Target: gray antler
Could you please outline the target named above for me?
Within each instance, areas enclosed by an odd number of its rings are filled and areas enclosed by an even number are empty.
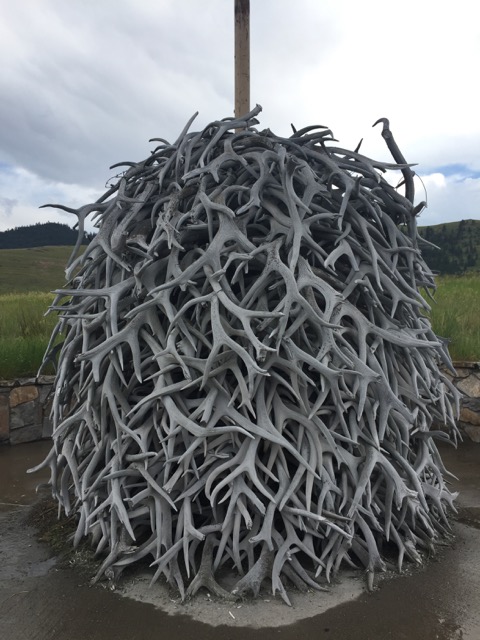
[[[444,513],[453,504],[430,428],[434,420],[447,424],[455,437],[456,393],[438,367],[451,361],[431,329],[420,288],[434,289],[434,281],[416,246],[412,173],[398,149],[385,119],[383,133],[398,165],[383,164],[333,145],[332,133],[324,128],[306,128],[285,139],[252,128],[259,107],[243,119],[214,122],[196,134],[185,129],[173,146],[164,141],[144,162],[130,164],[116,186],[96,203],[76,211],[83,227],[85,216],[94,211],[99,231],[82,256],[73,256],[68,271],[71,282],[57,293],[58,331],[63,335],[54,395],[54,448],[44,463],[52,468],[52,492],[66,510],[79,513],[75,543],[88,534],[104,558],[98,574],[116,577],[129,565],[149,556],[155,570],[153,581],[162,575],[188,597],[202,587],[224,595],[214,576],[222,566],[233,567],[241,576],[232,594],[258,593],[264,579],[288,602],[286,584],[320,587],[318,580],[330,579],[344,561],[365,566],[371,583],[375,571],[384,569],[381,552],[387,540],[397,547],[399,568],[405,555],[415,561],[449,527]],[[381,175],[390,168],[404,171],[408,197],[403,197]]]

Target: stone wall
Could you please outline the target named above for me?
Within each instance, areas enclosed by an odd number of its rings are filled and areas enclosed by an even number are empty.
[[[51,402],[49,396],[53,383],[53,376],[42,376],[37,378],[20,379],[13,381],[0,381],[0,444],[15,444],[49,438],[52,432],[50,417]],[[447,374],[452,379],[455,385],[463,395],[460,419],[458,424],[463,436],[476,442],[480,442],[480,362],[455,362],[456,377]]]
[[[53,376],[40,376],[36,378],[28,378],[11,381],[0,380],[0,444],[16,444],[40,440],[51,436],[51,422],[49,417],[51,405],[49,397],[53,382]]]
[[[455,362],[456,377],[447,374],[456,387],[463,395],[461,403],[461,408],[460,419],[458,423],[459,428],[463,436],[480,444],[480,362]]]

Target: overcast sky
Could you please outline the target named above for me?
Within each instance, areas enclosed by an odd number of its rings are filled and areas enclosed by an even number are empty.
[[[210,121],[233,115],[233,0],[0,0],[0,230],[47,220],[74,223],[74,217],[37,207],[51,201],[75,207],[94,200],[104,192],[107,179],[116,173],[107,168],[117,162],[143,160],[153,147],[148,138],[161,137],[173,141],[195,110],[200,112],[191,129],[198,130]],[[427,190],[428,208],[420,215],[420,225],[480,217],[480,130],[478,72],[480,65],[480,26],[476,1],[404,0],[400,3],[372,0],[251,0],[251,101],[263,105],[259,126],[289,136],[291,121],[297,128],[319,123],[332,129],[341,146],[352,150],[363,137],[362,153],[378,159],[391,161],[379,128],[371,125],[380,117],[388,117],[396,139],[408,161],[418,163],[416,170]],[[426,199],[419,182],[418,199]]]

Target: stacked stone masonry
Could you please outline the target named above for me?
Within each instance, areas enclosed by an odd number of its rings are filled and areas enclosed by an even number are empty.
[[[460,417],[458,424],[460,430],[463,436],[475,442],[480,443],[480,362],[454,362],[456,373],[455,377],[448,375],[462,395]]]
[[[0,444],[17,444],[39,440],[50,437],[52,432],[50,416],[51,402],[50,395],[53,384],[53,376],[41,376],[37,378],[29,378],[10,381],[0,380]]]
[[[0,381],[0,444],[16,444],[50,438],[52,431],[52,427],[50,418],[51,400],[50,396],[53,384],[53,376],[42,376],[37,378],[20,379],[12,381]],[[480,363],[464,362],[455,363],[456,373],[455,377],[447,373],[462,395],[460,419],[458,425],[463,436],[475,442],[480,442]]]

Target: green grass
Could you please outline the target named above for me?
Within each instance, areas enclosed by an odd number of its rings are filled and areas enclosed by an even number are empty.
[[[47,292],[63,287],[65,283],[65,267],[73,249],[71,246],[50,246],[24,249],[0,249],[0,378],[8,379],[16,377],[36,375],[52,331],[57,319],[55,314],[43,317],[53,299],[53,295]],[[52,374],[52,369],[43,372]]]
[[[45,313],[54,298],[51,293],[31,292],[20,294],[6,294],[0,295],[0,378],[7,379],[18,377],[36,375],[51,334],[57,319],[54,314],[45,317]],[[52,373],[52,369],[46,371],[43,373]]]
[[[53,299],[53,294],[42,292],[0,294],[0,378],[9,379],[22,376],[31,376],[37,373],[50,336],[57,319],[56,314],[44,315]],[[451,340],[449,348],[453,360],[480,361],[480,275],[465,275],[463,276],[445,276],[438,279],[438,287],[432,309],[431,317],[434,330],[438,335]],[[0,253],[0,258],[9,251],[3,249]],[[56,254],[58,247],[47,250]],[[67,254],[71,248],[62,248]],[[51,289],[59,286],[58,281]],[[27,250],[35,252],[40,250]]]
[[[450,354],[453,360],[480,361],[480,274],[475,274],[460,276],[444,276],[438,279],[438,287],[435,297],[436,303],[432,303],[431,321],[436,334],[451,340],[449,347]]]
[[[36,291],[45,292],[61,288],[65,282],[65,275],[64,270],[73,248],[69,246],[52,246],[48,247],[39,247],[24,249],[0,249],[0,295],[10,293],[24,293]]]

